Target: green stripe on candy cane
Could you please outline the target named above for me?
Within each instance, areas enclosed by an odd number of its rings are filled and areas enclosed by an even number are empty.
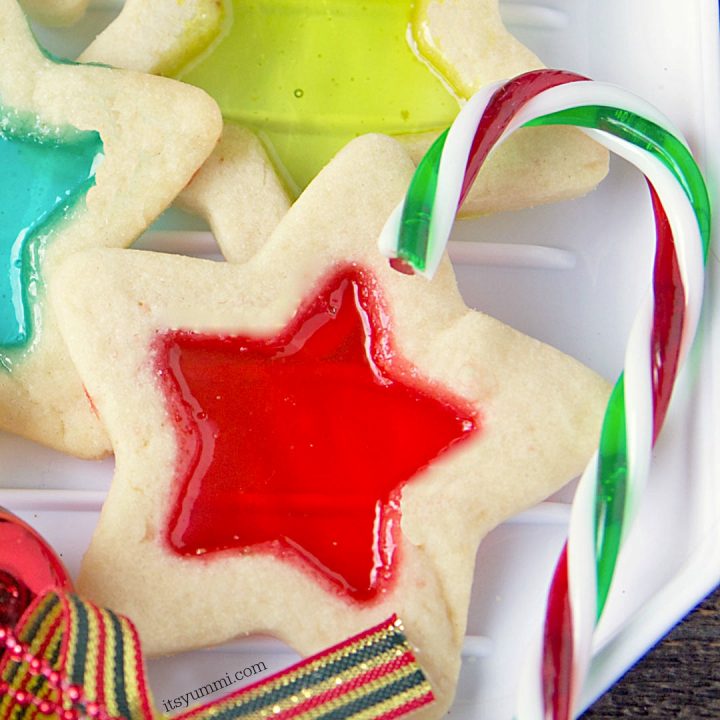
[[[596,619],[600,618],[606,602],[620,549],[624,524],[626,502],[628,469],[624,385],[624,374],[621,374],[611,394],[605,414],[600,437],[598,455],[594,534],[595,538],[597,589],[597,602]]]
[[[710,206],[706,187],[702,175],[689,150],[683,142],[660,125],[626,109],[592,105],[571,108],[547,114],[526,122],[524,126],[570,125],[594,129],[610,133],[645,150],[662,162],[678,181],[693,207],[697,218],[703,245],[703,256],[707,257],[710,240]]]
[[[417,170],[412,179],[403,210],[402,229],[402,252],[397,256],[420,271],[426,271],[428,254],[431,250],[429,234],[426,229],[431,216],[436,197],[439,165],[449,130],[444,130],[433,143],[418,166]]]

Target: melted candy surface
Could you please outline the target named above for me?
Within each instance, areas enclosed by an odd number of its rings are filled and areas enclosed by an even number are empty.
[[[391,135],[438,130],[449,124],[460,109],[456,95],[417,50],[415,3],[404,0],[327,0],[320,2],[289,0],[234,0],[228,4],[224,33],[203,53],[173,75],[206,90],[217,100],[225,117],[257,130],[292,191],[303,189],[336,152],[355,136],[373,131]]]
[[[331,276],[276,337],[213,336],[177,331],[162,333],[156,345],[156,365],[176,429],[179,452],[174,498],[165,536],[173,552],[187,557],[226,550],[271,552],[319,573],[337,589],[360,601],[372,600],[391,581],[400,521],[400,493],[403,485],[441,453],[479,430],[479,421],[470,405],[435,385],[417,379],[415,371],[393,350],[389,319],[372,275],[349,266]]]
[[[97,133],[39,126],[32,118],[19,118],[15,113],[0,108],[0,267],[0,345],[6,349],[22,348],[30,340],[33,328],[33,304],[39,290],[43,239],[64,214],[93,184],[96,159],[102,152],[102,143]]]

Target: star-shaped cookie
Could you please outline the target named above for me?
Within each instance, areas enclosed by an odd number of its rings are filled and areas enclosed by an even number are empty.
[[[290,199],[258,138],[249,130],[233,123],[225,122],[220,140],[210,156],[179,196],[177,204],[187,210],[206,219],[224,257],[228,262],[243,262],[249,259],[269,237],[290,206]]]
[[[226,120],[241,123],[259,133],[292,193],[300,189],[349,138],[371,131],[397,136],[417,162],[435,137],[453,120],[461,102],[484,85],[542,66],[539,60],[507,31],[502,22],[496,0],[433,0],[380,3],[369,6],[332,2],[298,8],[270,0],[246,4],[235,0],[188,0],[182,4],[173,0],[127,0],[119,17],[81,54],[82,59],[177,77],[204,88],[218,100]],[[468,216],[524,207],[585,194],[607,174],[608,153],[574,128],[527,128],[514,135],[485,165],[462,209]],[[235,201],[242,202],[244,192],[237,190]]]
[[[16,0],[0,0],[0,119],[0,155],[4,172],[0,178],[0,201],[3,224],[0,230],[0,256],[6,281],[0,285],[0,427],[73,454],[94,458],[110,452],[109,442],[66,351],[44,290],[59,263],[75,251],[95,246],[128,246],[171,202],[212,150],[222,127],[217,105],[202,91],[176,82],[121,70],[53,61],[38,48]]]
[[[90,0],[20,0],[21,7],[34,19],[44,24],[53,26],[68,25],[72,24],[81,18],[88,6]]]
[[[94,250],[71,257],[54,279],[52,296],[68,346],[112,439],[117,461],[114,479],[78,581],[82,593],[133,618],[150,653],[176,652],[254,632],[274,634],[305,654],[338,641],[394,611],[400,615],[438,696],[437,715],[450,704],[457,676],[477,546],[483,536],[507,516],[539,501],[579,472],[593,450],[608,389],[604,381],[572,359],[464,305],[447,260],[432,283],[393,271],[375,246],[384,221],[406,190],[414,165],[400,145],[385,136],[365,136],[350,143],[297,200],[265,245],[244,265],[133,251]]]

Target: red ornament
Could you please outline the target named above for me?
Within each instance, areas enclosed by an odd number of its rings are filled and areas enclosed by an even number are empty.
[[[72,591],[72,583],[68,572],[63,563],[43,538],[29,525],[8,511],[0,507],[0,627],[14,628],[23,613],[36,596],[47,590],[56,589]]]

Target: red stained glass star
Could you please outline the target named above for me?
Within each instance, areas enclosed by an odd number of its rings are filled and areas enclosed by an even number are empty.
[[[448,448],[478,430],[478,419],[469,405],[431,382],[420,380],[394,348],[387,313],[374,277],[357,267],[343,267],[332,274],[279,334],[272,337],[222,336],[173,331],[158,336],[156,359],[179,444],[173,503],[165,535],[172,550],[181,555],[204,555],[221,551],[270,552],[313,569],[356,600],[370,601],[391,579],[400,524],[400,493],[403,485]]]

